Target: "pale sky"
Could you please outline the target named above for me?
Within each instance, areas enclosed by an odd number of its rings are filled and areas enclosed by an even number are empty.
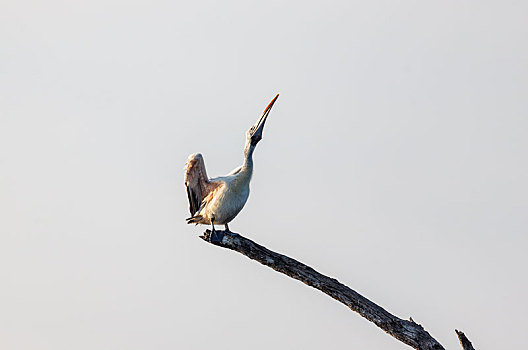
[[[287,254],[340,281],[403,319],[411,316],[448,349],[459,349],[454,329],[464,330],[477,349],[524,348],[527,327],[528,163],[528,3],[521,1],[78,1],[0,1],[0,348],[21,350],[280,349],[409,349],[328,296],[235,253],[207,244],[197,237],[207,228],[185,225],[188,212],[182,170],[188,154],[202,152],[210,176],[223,175],[241,164],[245,133],[275,94],[280,93],[255,154],[255,169],[249,202],[229,227],[270,249]]]

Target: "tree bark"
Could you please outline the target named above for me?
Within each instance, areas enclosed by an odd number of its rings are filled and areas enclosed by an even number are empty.
[[[416,349],[423,350],[444,350],[443,346],[430,335],[423,327],[412,320],[403,320],[393,315],[384,309],[338,281],[334,279],[319,273],[312,268],[289,257],[272,251],[238,234],[229,232],[216,230],[214,235],[208,229],[201,238],[210,243],[236,251],[277,271],[319,290],[342,303],[376,325],[387,333],[404,343]],[[475,350],[463,333],[456,331],[464,350]],[[469,344],[467,348],[465,344]]]
[[[456,332],[463,350],[475,350],[471,343],[462,331],[455,330],[455,332]]]

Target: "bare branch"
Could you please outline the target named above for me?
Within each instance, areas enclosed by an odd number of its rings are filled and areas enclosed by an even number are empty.
[[[456,333],[458,337],[463,350],[475,350],[471,343],[462,331],[455,330]]]
[[[215,231],[214,236],[208,229],[201,238],[210,243],[236,251],[273,269],[319,290],[342,303],[379,327],[392,336],[415,349],[424,350],[439,350],[444,349],[423,327],[412,320],[404,320],[397,317],[338,281],[334,279],[321,274],[310,267],[284,255],[276,253],[238,234],[222,231]]]

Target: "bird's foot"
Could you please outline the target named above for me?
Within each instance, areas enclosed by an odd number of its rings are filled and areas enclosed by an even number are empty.
[[[223,233],[226,231],[212,230],[214,231],[208,230],[207,231],[209,234],[210,232],[209,238],[209,242],[214,243],[221,243],[223,239],[225,234]]]
[[[239,234],[231,231],[229,228],[228,224],[225,224],[225,228],[224,233],[233,237],[239,236]]]
[[[234,238],[241,236],[237,233],[231,232],[232,231],[216,230],[212,231],[214,230],[207,229],[204,233],[204,235],[200,237],[209,242],[215,244],[221,244],[225,236],[228,236]]]

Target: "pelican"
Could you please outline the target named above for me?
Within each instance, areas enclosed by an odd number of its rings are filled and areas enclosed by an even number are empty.
[[[225,231],[230,232],[228,225],[243,208],[249,196],[253,167],[253,153],[257,144],[261,140],[265,123],[272,107],[279,95],[277,94],[268,105],[259,119],[246,133],[246,139],[243,164],[227,175],[209,179],[206,170],[203,156],[199,153],[191,154],[186,162],[184,180],[188,197],[191,216],[185,220],[190,224],[212,224],[212,237],[216,234],[215,225],[225,225]]]

